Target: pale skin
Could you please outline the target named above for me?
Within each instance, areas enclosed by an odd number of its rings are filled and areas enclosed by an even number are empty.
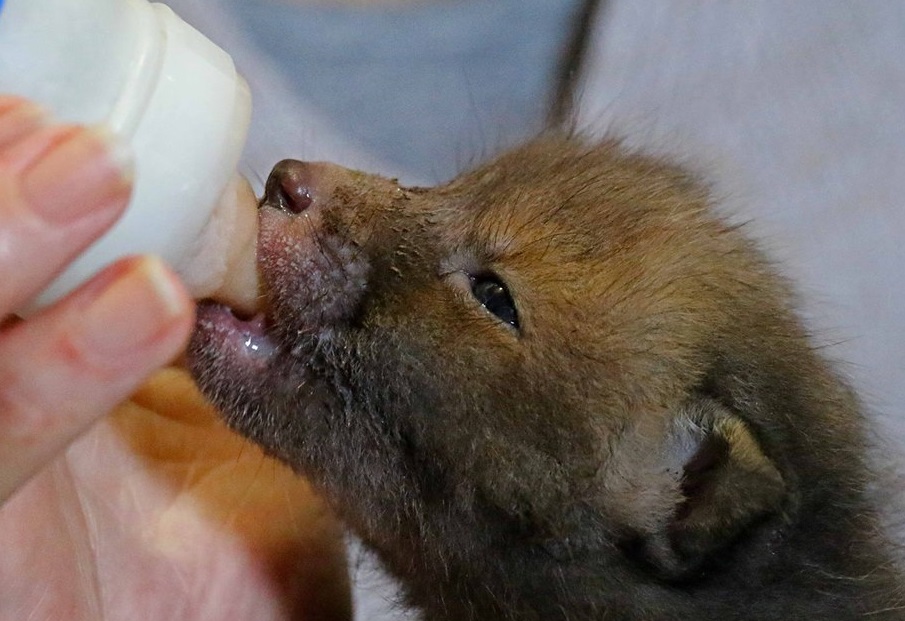
[[[147,378],[180,354],[192,327],[195,305],[178,278],[155,257],[131,257],[116,262],[65,299],[23,321],[14,317],[67,262],[114,223],[127,204],[132,185],[129,170],[114,154],[108,138],[95,130],[60,124],[25,100],[0,95],[0,315],[6,318],[0,330],[0,559],[0,621],[26,619],[193,621],[212,619],[279,621],[311,618],[342,619],[350,614],[338,530],[305,483],[226,430],[199,398],[185,375],[173,369]],[[121,405],[144,384],[137,397]]]

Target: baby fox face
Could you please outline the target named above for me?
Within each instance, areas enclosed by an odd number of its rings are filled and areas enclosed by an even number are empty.
[[[859,495],[860,419],[846,390],[813,354],[789,307],[787,291],[746,238],[711,213],[706,187],[665,162],[627,153],[616,143],[587,145],[571,139],[547,138],[531,143],[438,188],[405,188],[390,180],[322,163],[280,162],[270,174],[259,210],[258,268],[262,284],[259,314],[241,318],[215,302],[202,304],[188,359],[196,378],[230,425],[314,480],[359,533],[408,584],[413,599],[429,609],[446,588],[437,614],[457,619],[482,618],[475,610],[546,610],[544,619],[581,618],[578,610],[649,611],[628,586],[671,589],[679,582],[707,579],[726,587],[737,577],[783,557],[774,553],[821,492],[806,485],[810,477],[845,477],[845,489]],[[731,562],[738,572],[706,573],[704,569]],[[486,595],[486,584],[500,584],[506,595]],[[567,577],[578,589],[561,587]]]

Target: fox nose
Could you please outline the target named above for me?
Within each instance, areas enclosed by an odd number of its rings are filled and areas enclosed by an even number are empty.
[[[312,167],[309,163],[291,159],[285,159],[276,164],[269,175],[265,185],[265,191],[261,204],[279,208],[288,213],[299,214],[309,208],[314,200],[314,195]]]

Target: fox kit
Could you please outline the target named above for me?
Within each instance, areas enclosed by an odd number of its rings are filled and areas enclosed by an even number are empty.
[[[668,163],[625,151],[618,143],[586,144],[574,138],[545,137],[435,189],[415,188],[327,164],[283,161],[271,172],[259,210],[258,267],[262,283],[260,313],[242,318],[216,302],[201,304],[189,356],[194,375],[230,425],[312,480],[403,584],[407,598],[430,620],[644,621],[905,619],[897,608],[900,581],[868,495],[864,418],[851,391],[812,347],[792,309],[788,288],[743,233],[714,215],[705,185]]]

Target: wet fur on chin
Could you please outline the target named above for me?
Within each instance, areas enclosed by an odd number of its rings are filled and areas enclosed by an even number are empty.
[[[268,307],[268,334],[278,346],[277,354],[250,365],[229,354],[203,325],[194,336],[189,359],[200,384],[230,424],[312,480],[404,585],[408,599],[431,619],[455,621],[500,619],[731,620],[905,618],[897,608],[901,582],[866,490],[872,479],[866,463],[865,421],[853,393],[810,344],[793,310],[790,289],[742,232],[713,215],[706,186],[666,161],[626,152],[616,141],[590,145],[573,138],[545,137],[435,189],[401,188],[395,182],[328,165],[288,164],[275,170],[263,202],[284,208],[261,213],[275,231],[258,244]],[[505,285],[519,314],[516,328],[499,320],[476,300],[467,283],[490,274]],[[286,215],[284,191],[294,183],[314,195],[312,211]]]

